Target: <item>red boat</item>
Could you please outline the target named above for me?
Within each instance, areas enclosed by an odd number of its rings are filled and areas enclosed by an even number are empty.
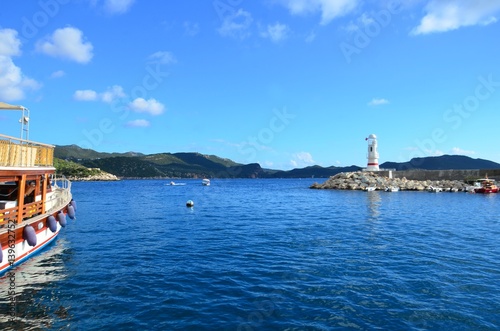
[[[485,179],[481,180],[481,187],[475,188],[474,191],[476,193],[486,193],[484,194],[493,193],[498,193],[499,189],[495,183],[494,180],[489,179],[486,177]]]

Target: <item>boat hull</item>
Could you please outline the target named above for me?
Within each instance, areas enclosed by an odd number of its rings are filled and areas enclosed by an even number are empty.
[[[487,194],[494,193],[498,193],[499,189],[497,188],[490,188],[492,189],[484,188],[479,188],[474,190],[475,193]]]
[[[10,269],[20,264],[42,250],[53,241],[56,239],[62,227],[58,220],[56,223],[56,231],[52,232],[49,228],[47,220],[48,215],[29,223],[16,224],[14,229],[14,227],[9,228],[7,233],[2,233],[1,241],[2,255],[2,261],[0,264],[0,276]],[[36,245],[31,247],[23,236],[23,229],[29,225],[35,229],[36,239]]]

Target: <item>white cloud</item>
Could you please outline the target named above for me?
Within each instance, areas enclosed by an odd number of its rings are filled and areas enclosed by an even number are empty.
[[[321,14],[321,24],[325,25],[329,23],[334,19],[345,15],[351,12],[357,7],[359,0],[279,0],[281,4],[288,8],[292,14],[304,14],[320,12]]]
[[[217,31],[223,36],[227,36],[242,39],[244,39],[250,35],[249,29],[253,21],[251,14],[241,9],[230,15],[227,15],[224,19],[222,25]]]
[[[432,0],[425,6],[426,14],[421,20],[420,24],[410,32],[411,34],[416,35],[438,32],[444,32],[454,30],[463,27],[477,25],[485,25],[496,22],[497,18],[494,15],[500,11],[500,1],[494,0],[477,0],[473,1],[465,0]]]
[[[257,162],[263,167],[266,168],[272,168],[274,166],[274,162],[266,160],[266,161]]]
[[[21,41],[17,37],[17,31],[12,29],[0,29],[0,56],[5,56],[10,57],[20,55],[20,51]]]
[[[158,51],[149,56],[148,59],[152,62],[163,64],[171,64],[176,62],[176,60],[174,56],[171,52],[165,51]]]
[[[128,11],[133,4],[135,0],[105,0],[104,6],[106,10],[107,11],[112,14],[122,14]]]
[[[440,150],[435,150],[433,151],[428,151],[432,154],[431,155],[435,156],[439,156],[444,155],[444,152]]]
[[[374,98],[367,104],[370,106],[377,106],[387,104],[389,104],[389,101],[387,99],[381,98]]]
[[[79,29],[72,27],[67,27],[65,28],[57,29],[52,35],[43,40],[37,42],[36,47],[37,51],[41,52],[50,56],[63,58],[81,63],[87,63],[92,59],[93,55],[92,51],[93,47],[91,43],[83,41],[83,34]]]
[[[120,86],[116,85],[109,88],[104,92],[100,94],[100,97],[103,102],[110,103],[117,99],[126,97],[126,95],[123,90],[124,89]]]
[[[98,93],[92,90],[77,90],[74,94],[73,96],[75,100],[82,101],[96,101],[98,98]]]
[[[136,98],[136,99],[132,101],[129,105],[130,109],[136,112],[141,113],[148,113],[152,115],[159,115],[163,113],[165,108],[163,104],[152,98],[146,100],[142,98]]]
[[[61,70],[60,70],[53,72],[50,77],[53,78],[59,78],[65,76],[65,72]]]
[[[292,155],[292,160],[290,160],[290,164],[295,168],[302,168],[308,166],[314,165],[316,163],[313,159],[311,154],[307,152],[300,152]]]
[[[277,23],[273,25],[268,25],[266,31],[261,34],[264,38],[268,38],[272,41],[275,42],[279,42],[287,38],[289,30],[288,26],[284,24]]]
[[[10,29],[0,29],[0,100],[9,101],[14,101],[23,99],[27,90],[32,90],[40,88],[40,84],[34,80],[24,75],[19,67],[13,62],[12,57],[21,54],[20,48],[21,42],[16,35],[18,35],[17,31]]]
[[[458,155],[473,155],[476,153],[473,151],[464,150],[458,147],[453,147],[451,150],[451,154]]]
[[[126,125],[128,127],[148,127],[150,126],[150,122],[146,120],[142,119],[137,119],[139,120],[135,120],[127,122]]]
[[[125,98],[126,94],[123,91],[123,87],[116,85],[107,89],[105,92],[99,93],[93,90],[77,90],[73,96],[75,100],[82,101],[101,101],[107,103],[111,103],[115,100],[121,98]]]

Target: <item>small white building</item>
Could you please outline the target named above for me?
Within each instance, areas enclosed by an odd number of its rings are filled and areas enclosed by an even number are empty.
[[[377,148],[377,138],[375,134],[371,134],[364,140],[367,140],[368,144],[368,148],[367,159],[368,159],[366,171],[379,171],[379,164],[378,162],[379,156]]]

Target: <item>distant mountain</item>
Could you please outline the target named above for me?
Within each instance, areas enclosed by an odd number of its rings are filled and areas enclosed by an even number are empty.
[[[442,156],[418,158],[414,158],[407,162],[400,163],[392,162],[386,162],[381,164],[380,167],[385,169],[408,170],[414,169],[433,170],[446,170],[453,169],[457,170],[474,169],[496,169],[500,168],[500,164],[492,161],[481,159],[474,159],[467,156],[459,155],[442,155]]]
[[[258,163],[240,164],[229,159],[211,155],[206,155],[199,153],[162,153],[146,155],[132,152],[124,153],[102,153],[89,149],[83,149],[75,145],[68,146],[56,146],[54,156],[57,158],[76,162],[88,168],[98,168],[104,171],[122,178],[199,178],[203,177],[212,178],[309,178],[313,177],[326,178],[342,172],[351,172],[363,169],[355,165],[344,167],[323,167],[316,165],[287,171],[268,169],[263,169]],[[467,169],[500,169],[500,164],[486,160],[457,155],[445,155],[437,157],[414,158],[408,162],[399,163],[393,162],[386,162],[380,165],[380,168],[401,170],[418,169],[430,170]]]
[[[354,165],[347,167],[337,167],[333,166],[329,167],[323,167],[316,165],[298,169],[294,169],[287,171],[274,171],[268,175],[268,177],[277,178],[308,178],[312,177],[323,178],[327,178],[342,172],[352,172],[361,170],[362,168]]]
[[[69,160],[88,159],[94,159],[111,157],[118,156],[126,156],[130,157],[141,156],[145,154],[132,152],[122,153],[107,153],[97,152],[91,149],[85,149],[73,144],[74,145],[56,146],[54,153],[54,157],[61,159]]]

